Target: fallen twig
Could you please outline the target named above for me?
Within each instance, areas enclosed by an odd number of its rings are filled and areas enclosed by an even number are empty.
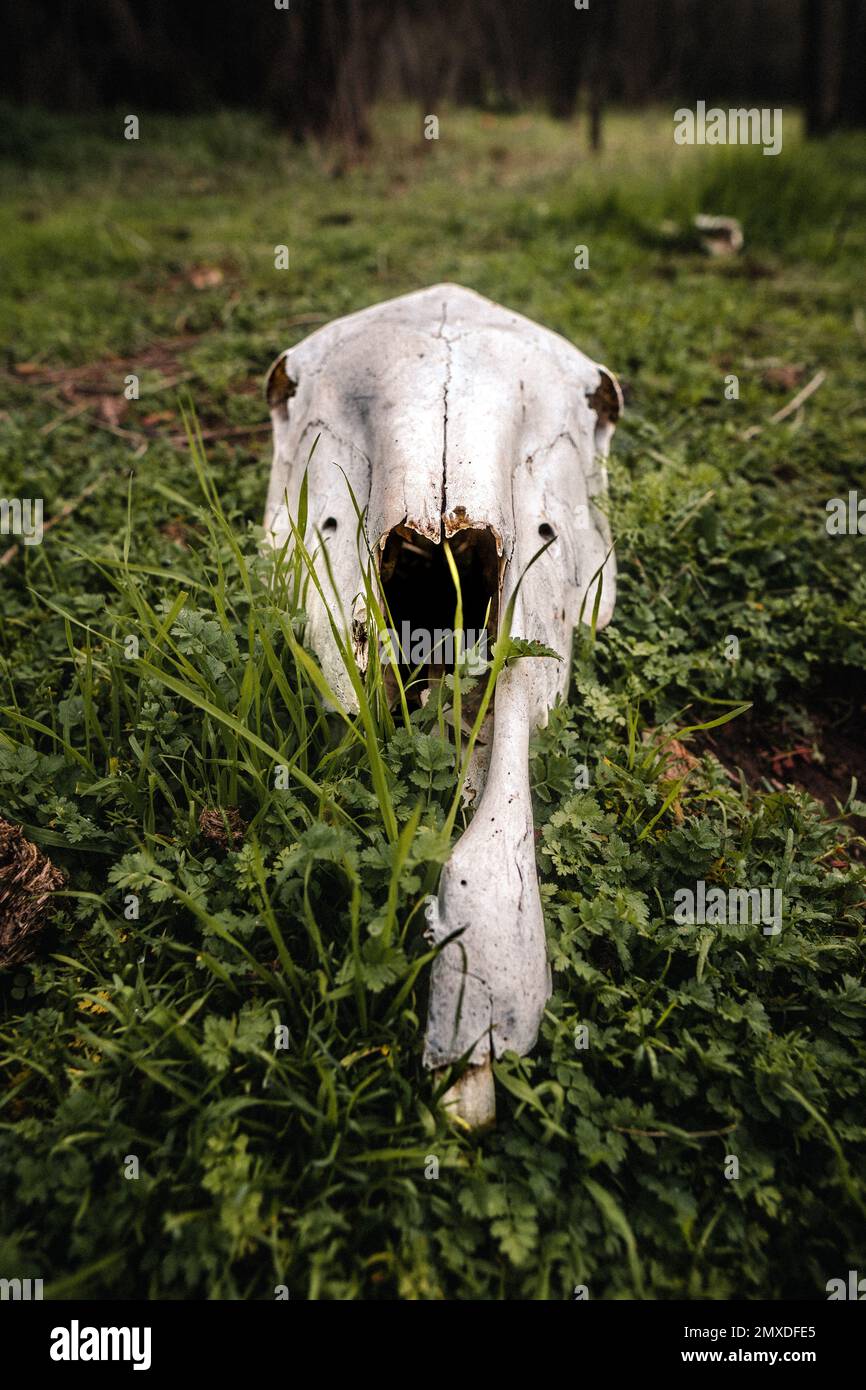
[[[769,424],[779,424],[791,415],[810,397],[817,391],[826,379],[826,372],[822,369],[783,407],[770,417]],[[743,432],[742,438],[750,439],[762,432],[765,426],[759,425],[753,425]]]
[[[736,1122],[724,1128],[712,1130],[690,1132],[677,1130],[646,1130],[616,1126],[610,1127],[616,1131],[632,1136],[655,1138],[675,1138],[683,1136],[692,1139],[723,1136],[732,1132],[739,1126]]]
[[[783,407],[772,416],[770,423],[779,423],[795,412],[823,383],[826,378],[826,372],[822,369],[814,376],[810,382],[797,393],[787,405]]]
[[[79,401],[51,421],[41,427],[39,431],[40,435],[46,436],[53,432],[56,428],[79,415],[90,408],[90,401]]]
[[[272,427],[271,422],[252,425],[220,428],[202,431],[200,437],[204,440],[215,440],[230,437],[234,437],[271,431]],[[182,443],[186,441],[187,436],[183,434],[175,434],[168,437],[171,443]]]

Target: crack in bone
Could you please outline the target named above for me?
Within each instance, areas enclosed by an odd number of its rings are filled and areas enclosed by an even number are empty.
[[[321,419],[313,419],[307,423],[299,439],[299,448],[302,441],[311,433],[318,430],[349,451],[356,454],[367,463],[368,469],[372,469],[372,462],[368,453],[353,441],[340,434],[328,423]]]
[[[440,515],[444,520],[446,513],[448,425],[449,392],[451,380],[452,356],[452,339],[446,337],[444,331],[447,320],[447,301],[442,302],[442,315],[438,330],[434,336],[444,342],[446,351],[445,376],[443,387],[443,434]]]

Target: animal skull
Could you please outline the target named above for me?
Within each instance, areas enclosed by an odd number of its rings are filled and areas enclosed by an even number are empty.
[[[616,379],[555,333],[462,287],[446,283],[382,303],[331,323],[278,357],[267,384],[275,447],[264,525],[278,547],[286,542],[308,466],[308,533],[323,536],[336,591],[353,619],[353,641],[359,665],[367,658],[361,557],[355,544],[357,520],[347,481],[361,510],[392,611],[423,628],[438,604],[442,628],[453,623],[454,588],[442,563],[442,539],[450,539],[467,609],[484,617],[489,601],[493,635],[517,587],[511,635],[539,641],[562,655],[562,661],[527,656],[504,668],[495,691],[492,739],[469,773],[479,797],[473,818],[442,872],[438,895],[428,906],[428,935],[436,944],[461,933],[445,945],[432,966],[424,1064],[437,1070],[467,1055],[471,1063],[450,1096],[458,1115],[475,1126],[493,1119],[492,1059],[509,1049],[525,1054],[533,1045],[551,987],[536,866],[528,763],[529,737],[568,687],[571,638],[584,604],[591,614],[601,575],[599,628],[613,615],[616,568],[606,519],[594,504],[607,486],[605,458],[622,402]],[[333,635],[326,601],[311,592],[307,637],[333,690],[350,710],[357,704]],[[528,564],[550,538],[556,538],[528,570]]]

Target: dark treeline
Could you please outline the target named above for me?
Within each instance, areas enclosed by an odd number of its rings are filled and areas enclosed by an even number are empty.
[[[589,0],[585,10],[570,0],[241,0],[223,4],[158,0],[3,0],[2,91],[8,101],[80,111],[109,107],[186,112],[233,104],[265,110],[299,139],[311,134],[361,145],[368,139],[367,112],[376,96],[406,96],[434,114],[437,101],[450,100],[501,110],[536,102],[560,117],[584,110],[593,142],[597,144],[604,103],[735,101],[802,104],[813,135],[838,125],[866,125],[866,0]]]

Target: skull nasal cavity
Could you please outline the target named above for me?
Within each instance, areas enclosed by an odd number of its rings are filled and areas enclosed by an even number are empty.
[[[380,575],[394,630],[401,635],[403,623],[407,623],[411,633],[454,632],[457,596],[443,546],[401,524],[389,533],[382,553]],[[466,529],[459,532],[448,542],[459,578],[462,601],[462,626],[471,644],[477,640],[487,624],[488,647],[495,641],[498,618],[499,566],[495,535],[491,530]],[[434,664],[422,676],[419,689],[443,669]]]

